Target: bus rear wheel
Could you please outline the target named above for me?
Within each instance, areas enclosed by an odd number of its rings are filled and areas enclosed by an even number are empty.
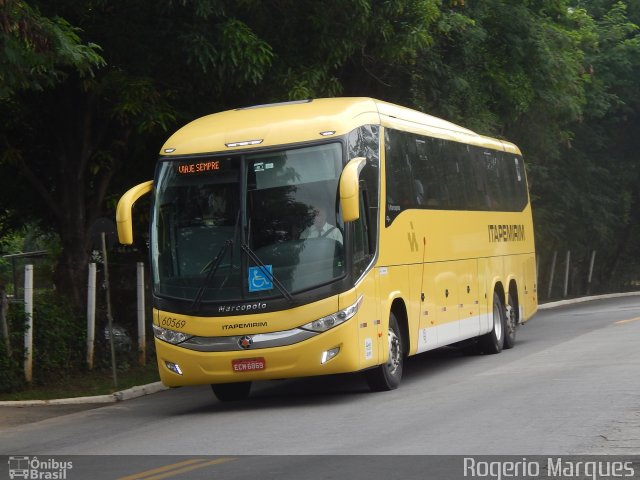
[[[237,382],[239,383],[216,384],[211,385],[214,395],[222,402],[237,401],[246,399],[249,395],[251,387],[251,382]]]
[[[480,337],[479,344],[480,350],[485,353],[495,354],[501,352],[504,345],[505,329],[505,312],[500,295],[496,292],[494,292],[493,299],[493,328],[490,332]]]
[[[518,325],[518,317],[516,309],[517,307],[514,301],[513,297],[511,293],[508,294],[507,307],[505,313],[505,322],[504,349],[509,349],[514,347],[516,339],[516,333]]]
[[[389,354],[387,362],[372,369],[365,372],[366,380],[369,386],[372,391],[387,391],[395,389],[400,385],[403,369],[404,351],[403,346],[402,337],[395,314],[391,313],[389,318],[388,337],[388,342]]]

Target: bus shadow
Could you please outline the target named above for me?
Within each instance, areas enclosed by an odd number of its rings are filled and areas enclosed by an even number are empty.
[[[411,383],[423,380],[434,374],[440,374],[452,369],[459,368],[460,364],[470,362],[481,355],[472,351],[471,347],[467,348],[461,347],[451,347],[447,346],[413,356],[405,359],[403,374],[403,383]]]
[[[354,401],[364,393],[370,392],[362,374],[352,373],[354,374],[346,374],[294,379],[265,381],[254,383],[250,396],[245,400],[226,402],[220,402],[209,389],[210,396],[207,402],[181,411],[180,415],[214,414],[219,413],[268,410],[276,410],[301,407],[310,407],[316,405],[346,404]]]
[[[365,375],[361,372],[345,374],[255,382],[249,399],[232,402],[219,402],[209,389],[209,402],[181,412],[182,415],[187,415],[266,410],[275,410],[319,405],[344,404],[360,401],[363,395],[372,393],[365,380]],[[455,347],[443,347],[417,355],[405,359],[402,383],[397,391],[401,392],[404,386],[426,381],[436,375],[446,375],[449,370],[454,370],[472,362],[476,362],[486,355],[475,352],[473,348]]]

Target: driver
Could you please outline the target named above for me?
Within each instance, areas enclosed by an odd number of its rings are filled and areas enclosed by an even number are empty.
[[[313,224],[303,230],[300,236],[301,239],[314,238],[325,238],[332,239],[338,242],[343,245],[343,237],[341,232],[337,227],[332,225],[327,222],[327,215],[325,207],[319,207],[314,211],[315,215]]]

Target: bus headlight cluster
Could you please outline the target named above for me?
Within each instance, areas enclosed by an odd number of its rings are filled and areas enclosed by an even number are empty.
[[[178,344],[183,342],[193,337],[193,336],[184,333],[163,328],[153,323],[153,329],[155,337],[171,344]]]
[[[351,318],[357,313],[363,297],[361,295],[354,304],[344,309],[332,314],[310,322],[300,327],[302,329],[318,332],[323,332],[335,327],[345,322]]]

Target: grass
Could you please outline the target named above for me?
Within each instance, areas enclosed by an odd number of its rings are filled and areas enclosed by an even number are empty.
[[[111,370],[98,370],[88,371],[69,377],[53,379],[50,383],[29,386],[22,390],[10,393],[0,393],[0,401],[17,400],[47,400],[51,399],[90,396],[109,394],[135,386],[142,385],[159,381],[159,376],[156,362],[153,358],[146,366],[134,366],[127,369],[117,371],[118,387],[114,386]]]

